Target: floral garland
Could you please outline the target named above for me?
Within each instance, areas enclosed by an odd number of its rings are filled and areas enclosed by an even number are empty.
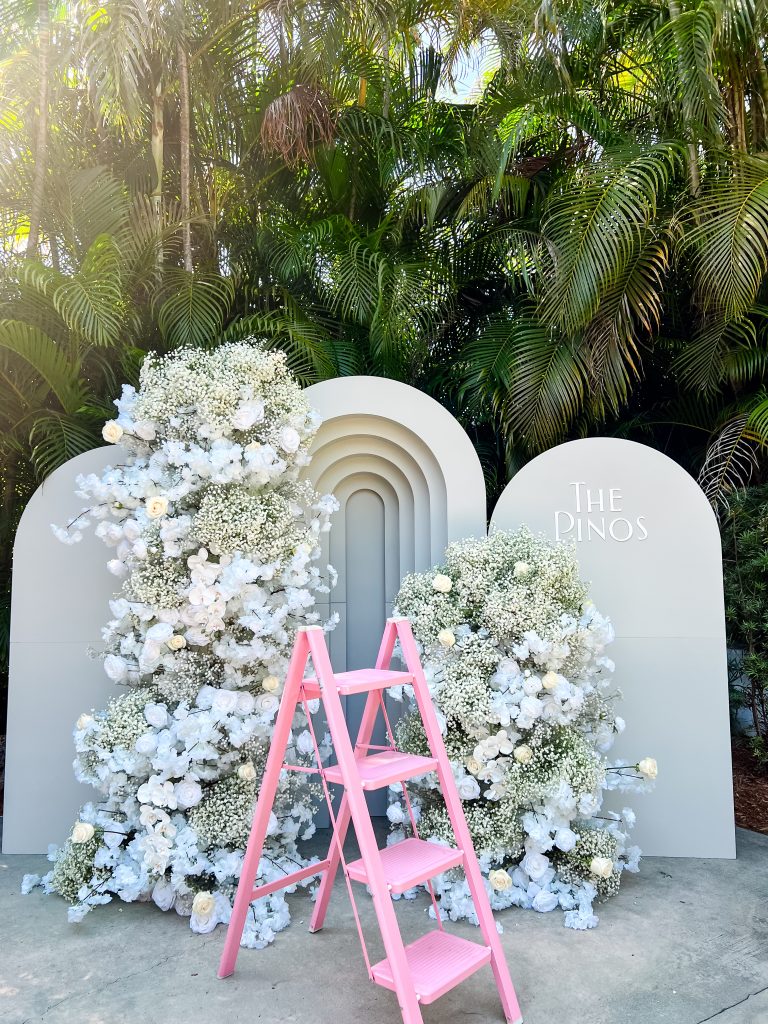
[[[406,577],[396,600],[398,614],[408,615],[424,658],[425,670],[476,850],[488,879],[495,910],[515,905],[543,912],[562,907],[566,926],[583,930],[597,925],[592,901],[618,892],[622,871],[638,871],[640,849],[627,843],[635,814],[627,807],[619,814],[601,811],[604,790],[648,789],[657,773],[656,762],[649,757],[634,765],[609,764],[605,756],[624,724],[611,707],[618,693],[608,694],[614,664],[603,652],[614,635],[610,624],[588,599],[572,546],[555,545],[523,528],[517,533],[494,532],[487,538],[451,544],[439,569]],[[452,843],[452,829],[433,776],[426,776],[416,790],[421,837]],[[455,870],[437,880],[441,910],[453,919],[475,918],[467,883]],[[398,740],[405,750],[426,754],[426,739],[412,705],[398,724]],[[388,811],[396,842],[405,837],[407,813],[401,802],[394,798]]]
[[[300,625],[318,622],[314,595],[329,591],[315,562],[336,501],[299,480],[319,420],[286,367],[284,356],[253,343],[236,343],[212,351],[182,350],[165,357],[146,356],[138,392],[127,385],[116,403],[119,415],[104,426],[104,439],[128,449],[126,463],[79,479],[79,493],[90,505],[66,530],[53,528],[64,542],[76,542],[88,521],[116,554],[107,567],[122,580],[123,595],[111,602],[112,619],[104,630],[106,674],[125,689],[100,713],[81,715],[75,729],[76,777],[99,788],[100,802],[86,804],[63,849],[52,849],[53,870],[43,878],[27,876],[24,890],[38,883],[70,900],[69,919],[77,922],[96,904],[150,899],[162,909],[189,916],[192,931],[207,932],[229,919],[258,783],[261,778],[295,631]],[[303,864],[296,841],[311,837],[316,793],[301,773],[284,773],[271,820],[261,868],[263,881],[272,881]],[[290,921],[283,891],[253,903],[242,941],[247,946],[264,946]],[[313,742],[302,715],[297,715],[287,760],[308,764]]]

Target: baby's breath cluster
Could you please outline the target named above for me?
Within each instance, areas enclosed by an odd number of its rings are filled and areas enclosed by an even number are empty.
[[[440,567],[405,578],[396,601],[398,613],[409,617],[424,660],[426,673],[476,850],[489,877],[495,908],[516,905],[545,912],[561,906],[567,926],[586,929],[598,923],[591,902],[616,891],[623,870],[637,870],[640,850],[627,844],[634,817],[627,807],[621,815],[600,813],[605,789],[645,788],[655,776],[656,766],[650,757],[633,766],[610,766],[605,756],[624,724],[614,711],[616,693],[609,692],[614,665],[605,652],[614,635],[610,623],[590,603],[572,547],[547,541],[524,528],[514,533],[492,532],[489,537],[451,544]],[[431,776],[426,776],[417,793],[421,835],[452,843],[452,828]],[[467,884],[453,873],[439,881],[441,907],[451,918],[475,917]],[[414,708],[409,709],[396,727],[403,748],[424,754],[428,745]],[[393,799],[388,814],[401,837],[407,816],[401,803]]]
[[[243,779],[235,772],[209,785],[204,791],[200,803],[190,811],[189,823],[207,845],[211,845],[241,849],[246,845],[250,828],[253,806],[256,795],[256,778]]]
[[[314,600],[329,587],[316,562],[335,502],[300,479],[319,422],[280,353],[246,342],[145,358],[138,391],[126,386],[116,404],[118,415],[104,426],[104,440],[121,444],[114,467],[79,480],[80,493],[90,505],[59,537],[72,543],[89,522],[114,553],[107,566],[122,582],[122,594],[111,602],[112,617],[103,632],[105,672],[123,690],[102,712],[80,716],[75,730],[76,776],[99,789],[99,801],[85,806],[43,885],[71,900],[70,918],[77,921],[93,906],[116,897],[128,901],[151,899],[159,906],[189,916],[192,930],[206,932],[228,919],[295,632],[299,626],[319,622]],[[303,862],[297,843],[312,834],[317,791],[299,775],[281,781],[262,863],[265,881],[273,881]],[[254,903],[242,937],[245,945],[265,945],[290,919],[282,893]],[[299,762],[314,751],[304,714],[297,714],[287,757]]]
[[[69,838],[63,848],[51,873],[51,882],[53,889],[73,904],[77,904],[85,893],[99,888],[102,880],[94,866],[94,860],[101,844],[101,838],[95,831],[88,841],[76,843]]]

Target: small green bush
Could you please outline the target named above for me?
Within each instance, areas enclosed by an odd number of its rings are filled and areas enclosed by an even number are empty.
[[[728,644],[735,653],[730,662],[730,688],[732,709],[736,710],[746,708],[751,716],[753,731],[750,741],[754,754],[762,764],[768,766],[768,485],[746,489],[732,500],[729,512],[722,525],[725,600]]]

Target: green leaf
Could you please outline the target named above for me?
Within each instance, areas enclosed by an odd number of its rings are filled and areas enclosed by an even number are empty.
[[[124,324],[125,314],[122,287],[122,266],[121,255],[114,241],[108,236],[101,235],[95,240],[88,250],[78,271],[71,277],[62,277],[53,290],[52,299],[56,310],[70,329],[78,334],[89,344],[106,347],[115,344],[119,338]]]
[[[41,414],[37,417],[30,433],[31,458],[35,471],[39,478],[44,478],[72,458],[99,445],[101,441],[99,432],[92,422],[77,416],[51,412]]]
[[[16,358],[24,361],[45,383],[48,389],[53,393],[63,410],[70,412],[75,411],[85,399],[87,387],[80,377],[80,363],[71,361],[62,349],[47,335],[32,325],[12,320],[2,320],[0,324],[0,348],[13,354]]]
[[[217,342],[234,297],[234,285],[231,279],[217,274],[205,273],[195,274],[175,269],[166,273],[163,288],[154,303],[159,328],[164,341],[171,347],[189,346],[196,347],[210,346]]]

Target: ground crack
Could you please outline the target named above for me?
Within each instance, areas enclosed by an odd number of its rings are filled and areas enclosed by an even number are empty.
[[[697,1022],[697,1024],[705,1024],[731,1009],[746,1002],[750,999],[763,993],[764,992],[768,991],[768,985],[756,991],[749,993],[743,998],[728,1006],[724,1007],[715,1013]]]

